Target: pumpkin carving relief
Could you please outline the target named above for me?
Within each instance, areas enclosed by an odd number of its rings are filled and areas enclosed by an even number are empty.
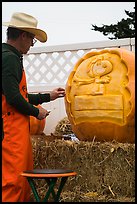
[[[135,63],[135,57],[133,52],[120,48],[113,49],[105,49],[96,51],[92,51],[83,56],[76,64],[70,75],[66,84],[66,93],[65,100],[66,112],[72,126],[72,130],[80,140],[92,141],[94,137],[97,141],[110,141],[115,140],[121,142],[134,142],[134,114],[135,110],[134,95],[135,89],[134,85]]]

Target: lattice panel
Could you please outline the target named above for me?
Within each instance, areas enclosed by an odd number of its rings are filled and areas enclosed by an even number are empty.
[[[24,67],[26,72],[27,82],[29,85],[33,84],[31,85],[35,84],[35,86],[45,84],[49,84],[49,83],[53,85],[58,84],[65,84],[69,75],[77,61],[89,50],[77,50],[75,51],[55,52],[49,53],[33,54],[25,55],[24,58]]]

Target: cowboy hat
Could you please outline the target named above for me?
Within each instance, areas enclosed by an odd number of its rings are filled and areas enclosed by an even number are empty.
[[[11,18],[10,22],[3,22],[2,25],[10,27],[13,27],[30,33],[35,35],[35,38],[41,42],[46,42],[47,40],[47,36],[46,32],[42,30],[37,28],[37,25],[38,21],[32,16],[25,13],[21,13],[17,12],[13,14]]]

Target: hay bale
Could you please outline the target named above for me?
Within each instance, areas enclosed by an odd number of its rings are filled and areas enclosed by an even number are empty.
[[[68,202],[101,201],[105,201],[120,200],[121,197],[130,198],[130,201],[134,199],[135,193],[135,144],[126,144],[115,142],[103,142],[105,143],[97,142],[87,142],[81,141],[78,143],[71,141],[60,140],[48,141],[45,136],[32,137],[33,150],[34,154],[34,168],[66,168],[71,169],[77,172],[77,177],[69,177],[61,196],[62,201]],[[44,192],[46,187],[44,183],[36,183],[39,187],[39,191],[42,197],[45,195]],[[67,196],[70,191],[71,195]],[[90,196],[95,194],[97,196]]]
[[[72,134],[73,133],[70,122],[68,118],[69,117],[65,117],[59,121],[55,128],[54,135],[60,136]]]

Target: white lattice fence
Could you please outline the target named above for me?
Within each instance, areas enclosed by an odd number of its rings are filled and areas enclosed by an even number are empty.
[[[84,50],[80,50],[76,51],[72,51],[58,52],[46,53],[36,54],[32,54],[25,56],[24,62],[26,70],[27,75],[27,79],[29,86],[37,86],[46,85],[53,84],[51,85],[65,84],[67,80],[67,78],[72,69],[74,65],[78,60],[86,51]]]
[[[114,47],[112,48],[118,47],[122,47],[129,50],[135,51],[135,39],[123,39],[110,41],[110,40],[106,41],[87,43],[76,44],[68,45],[55,46],[41,47],[32,48],[28,54],[24,56],[24,65],[26,73],[28,87],[28,91],[37,93],[38,92],[44,92],[52,90],[57,87],[65,87],[68,77],[73,68],[76,63],[84,54],[93,49],[100,49]],[[64,104],[64,100],[65,99],[61,98],[54,101],[47,103],[43,103],[42,106],[47,109],[51,109],[51,112],[47,119],[47,123],[44,132],[47,134],[53,133],[56,125],[57,125],[58,121],[65,117],[66,113]]]

